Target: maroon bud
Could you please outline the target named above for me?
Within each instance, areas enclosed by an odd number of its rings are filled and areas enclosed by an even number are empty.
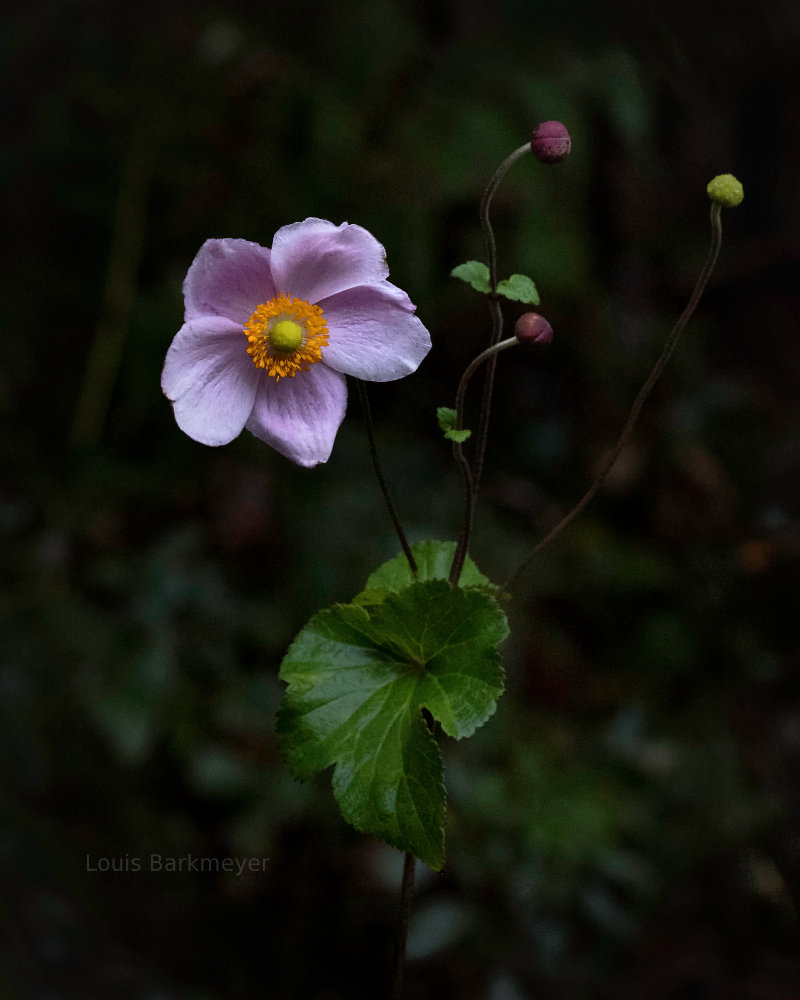
[[[522,315],[517,319],[514,332],[518,342],[525,344],[531,344],[542,347],[548,346],[553,341],[553,330],[548,321],[542,316],[534,312],[529,312]]]
[[[542,163],[551,164],[557,163],[564,159],[571,151],[571,140],[568,130],[560,121],[546,121],[538,125],[533,132],[531,143],[531,149],[534,157]]]

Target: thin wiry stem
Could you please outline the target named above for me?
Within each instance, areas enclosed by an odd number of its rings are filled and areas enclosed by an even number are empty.
[[[722,240],[721,205],[715,201],[711,206],[710,218],[712,231],[710,248],[697,282],[687,305],[667,338],[660,356],[638,394],[619,437],[588,490],[578,502],[537,544],[512,572],[502,586],[507,592],[515,580],[539,552],[557,538],[561,533],[588,505],[603,485],[621,452],[629,440],[646,400],[670,359],[685,327],[697,307],[717,260]]]
[[[465,482],[465,508],[464,523],[451,566],[449,580],[453,585],[457,585],[465,561],[477,499],[477,492],[474,486],[472,470],[463,453],[462,442],[453,441],[453,454],[462,470]],[[461,430],[463,426],[464,401],[467,387],[472,376],[479,366],[485,362],[494,359],[499,352],[519,343],[514,336],[490,346],[475,358],[467,367],[460,381],[456,395],[456,407],[455,430]]]
[[[476,431],[474,456],[472,466],[467,462],[460,444],[454,443],[453,454],[462,470],[465,487],[465,507],[464,520],[451,567],[450,581],[457,584],[467,553],[485,455],[496,365],[496,353],[489,354],[483,386],[481,404]],[[518,148],[500,164],[484,190],[480,206],[480,217],[483,230],[490,281],[489,306],[491,319],[489,348],[495,347],[501,340],[503,323],[503,317],[497,293],[497,261],[496,244],[490,217],[491,202],[498,187],[512,165],[530,150],[530,144],[526,143]]]
[[[410,853],[405,853],[401,887],[398,926],[395,944],[392,985],[390,996],[390,1000],[401,1000],[405,965],[405,957],[409,923],[413,897],[416,857]]]
[[[480,217],[483,231],[490,277],[490,288],[489,305],[492,324],[489,345],[493,346],[500,341],[502,335],[503,319],[497,292],[497,261],[496,244],[490,216],[490,212],[492,200],[499,186],[509,169],[520,159],[530,151],[530,144],[526,143],[518,148],[503,161],[489,182],[483,194],[480,207]],[[484,462],[496,365],[496,359],[492,358],[487,366],[484,382],[481,407],[477,428],[473,466],[473,489],[477,497]]]
[[[488,183],[483,193],[480,206],[480,216],[484,234],[488,265],[490,274],[490,285],[493,293],[496,292],[497,278],[496,245],[490,219],[490,210],[491,202],[497,189],[511,166],[519,159],[531,150],[530,143],[525,143],[508,156],[499,166]]]
[[[456,395],[456,418],[455,429],[461,429],[462,425],[465,394],[470,379],[479,366],[489,360],[501,351],[517,345],[519,342],[516,336],[494,344],[487,348],[473,359],[467,367],[459,383]]]
[[[362,380],[358,379],[357,384],[367,433],[369,449],[374,471],[392,523],[412,573],[416,579],[417,573],[417,565],[410,546],[398,516],[379,460],[374,437],[374,429],[366,386]]]
[[[449,575],[449,580],[454,586],[458,584],[463,567],[467,552],[475,507],[472,470],[463,452],[462,443],[453,441],[453,454],[462,472],[465,490],[464,501],[464,520],[461,533],[457,543]]]

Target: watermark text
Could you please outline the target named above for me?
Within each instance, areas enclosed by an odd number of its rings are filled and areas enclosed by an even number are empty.
[[[265,872],[270,859],[266,857],[257,856],[241,857],[234,856],[224,857],[213,857],[189,854],[183,855],[168,855],[157,853],[152,853],[148,855],[140,856],[128,854],[112,856],[108,855],[93,856],[85,854],[86,871],[94,873],[126,873],[149,872],[184,873],[224,873],[239,876],[246,872]]]

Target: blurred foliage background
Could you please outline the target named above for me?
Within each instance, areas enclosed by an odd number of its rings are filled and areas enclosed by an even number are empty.
[[[163,356],[182,319],[181,279],[202,241],[215,235],[269,242],[279,226],[313,215],[364,224],[386,245],[393,280],[410,292],[435,346],[415,377],[371,389],[379,446],[411,538],[456,536],[461,485],[433,416],[487,336],[486,304],[448,271],[483,252],[476,205],[493,168],[545,118],[567,122],[575,151],[559,168],[517,164],[495,201],[501,271],[533,274],[557,338],[551,351],[501,356],[490,453],[473,554],[483,571],[500,580],[583,491],[688,295],[708,244],[706,181],[731,170],[745,183],[744,205],[723,215],[727,239],[709,292],[602,496],[523,576],[509,606],[508,691],[494,717],[473,740],[446,745],[449,864],[441,877],[421,869],[410,941],[407,999],[786,1000],[800,996],[797,908],[800,904],[798,630],[800,420],[799,257],[800,7],[775,0],[725,10],[707,3],[553,0],[339,0],[335,3],[41,1],[9,11],[0,41],[6,126],[2,157],[3,213],[0,530],[0,992],[4,997],[157,1000],[372,998],[385,995],[401,862],[397,853],[344,826],[326,777],[306,787],[287,777],[273,728],[284,648],[315,609],[357,593],[371,569],[398,549],[372,477],[355,400],[328,465],[299,470],[246,434],[225,449],[206,449],[180,434],[158,386]],[[269,857],[264,873],[150,872],[149,856]],[[92,871],[112,856],[122,871]]]

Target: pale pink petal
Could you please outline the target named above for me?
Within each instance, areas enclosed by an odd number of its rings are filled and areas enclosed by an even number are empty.
[[[324,300],[320,303],[329,333],[329,344],[323,350],[323,360],[334,369],[365,380],[381,382],[397,379],[414,372],[432,347],[429,332],[414,314],[414,307],[404,291],[387,281],[374,285],[364,285],[346,290]]]
[[[259,385],[254,407],[246,425],[247,430],[297,464],[308,467],[324,462],[329,458],[337,431],[345,415],[347,392],[345,377],[322,363],[315,363],[306,371],[277,381],[266,376]]]
[[[271,267],[277,291],[313,303],[356,285],[373,284],[384,280],[389,274],[384,248],[368,231],[359,226],[343,223],[338,227],[328,221],[312,218],[283,227],[275,234],[272,245]]]
[[[208,239],[199,250],[184,280],[185,317],[186,321],[209,315],[226,317],[243,327],[257,306],[275,297],[276,293],[270,266],[270,250],[246,239]]]
[[[188,436],[201,443],[214,446],[228,443],[240,434],[252,410],[261,373],[246,352],[247,340],[240,326],[228,319],[211,316],[185,323],[174,338],[166,356],[161,382],[164,393],[173,403],[174,415],[179,426]]]

